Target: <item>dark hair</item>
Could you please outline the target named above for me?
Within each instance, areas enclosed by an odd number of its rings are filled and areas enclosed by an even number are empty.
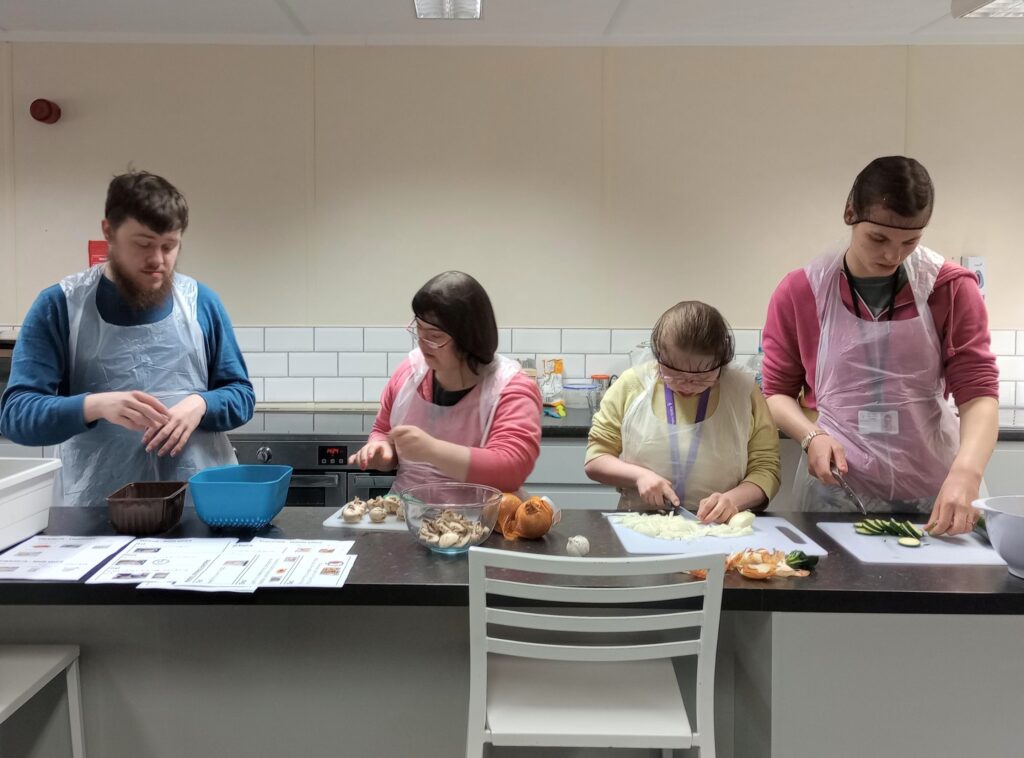
[[[183,195],[168,181],[162,177],[143,171],[132,171],[114,177],[108,187],[104,216],[115,230],[128,218],[132,218],[159,234],[179,230],[184,232],[188,225],[188,205]]]
[[[872,208],[878,206],[903,218],[923,218],[923,225],[929,220],[934,202],[934,188],[930,177],[924,166],[914,159],[901,156],[889,156],[875,159],[858,174],[848,197],[847,223],[851,224],[870,219]]]
[[[729,325],[717,309],[701,301],[682,301],[667,310],[659,319],[652,330],[651,341],[652,351],[656,360],[662,362],[670,348],[712,356],[716,367],[728,365],[735,356],[734,339]]]
[[[498,331],[493,308],[488,295],[479,282],[469,275],[458,271],[448,271],[432,277],[413,297],[412,309],[416,317],[442,330],[449,335],[471,371],[476,372],[480,366],[489,364],[493,361],[498,343]]]

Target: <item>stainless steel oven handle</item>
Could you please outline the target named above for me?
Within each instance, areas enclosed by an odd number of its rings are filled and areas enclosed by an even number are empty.
[[[292,475],[290,482],[290,487],[305,488],[340,487],[340,478],[338,474],[325,474],[323,475]]]

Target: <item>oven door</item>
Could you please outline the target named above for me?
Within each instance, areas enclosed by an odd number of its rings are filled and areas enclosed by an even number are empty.
[[[387,495],[390,491],[396,477],[392,474],[380,474],[350,473],[348,477],[347,488],[348,492],[347,496],[350,501],[357,497],[365,501],[375,497]]]
[[[286,506],[302,506],[323,507],[335,509],[340,508],[347,502],[345,473],[307,471],[295,470],[292,474],[287,495]]]

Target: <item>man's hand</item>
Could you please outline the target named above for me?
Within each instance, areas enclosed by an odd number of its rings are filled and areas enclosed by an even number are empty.
[[[167,411],[168,421],[160,426],[150,426],[142,439],[148,453],[158,449],[158,456],[170,455],[175,458],[183,449],[205,414],[207,407],[204,399],[199,394],[190,394]]]
[[[144,431],[152,427],[161,427],[170,420],[169,411],[157,398],[140,391],[112,392],[90,394],[85,397],[83,408],[84,422],[89,423],[102,419],[114,424],[136,431]]]

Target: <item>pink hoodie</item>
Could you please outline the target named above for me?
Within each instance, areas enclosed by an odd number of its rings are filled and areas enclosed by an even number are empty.
[[[978,397],[998,397],[998,369],[991,349],[986,308],[974,274],[948,261],[943,264],[928,302],[942,345],[946,391],[954,396],[959,405]],[[762,339],[764,354],[762,373],[765,396],[780,394],[797,397],[803,389],[802,406],[816,408],[814,385],[820,334],[820,325],[814,297],[805,271],[799,268],[785,277],[774,292],[770,302]],[[897,294],[894,318],[899,320],[917,317],[917,311],[910,286],[906,286]],[[840,270],[840,291],[844,304],[852,312],[852,296],[844,273]],[[862,314],[871,313],[865,304],[861,305]]]
[[[536,381],[519,372],[509,382],[500,395],[488,436],[484,446],[471,448],[467,482],[492,486],[506,492],[513,492],[519,489],[532,471],[540,452],[542,400]],[[381,406],[369,436],[369,440],[386,440],[391,429],[391,410],[396,394],[412,372],[411,365],[407,358],[398,367],[383,390],[380,400]],[[429,401],[432,397],[434,371],[429,371],[417,390],[420,396]]]

